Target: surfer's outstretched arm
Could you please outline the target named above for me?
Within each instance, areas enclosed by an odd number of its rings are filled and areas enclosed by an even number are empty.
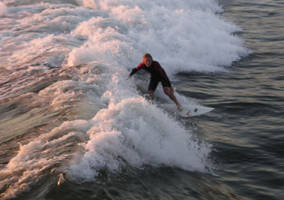
[[[143,63],[140,63],[137,67],[133,68],[130,74],[129,73],[129,78],[133,75],[138,71],[143,68]]]

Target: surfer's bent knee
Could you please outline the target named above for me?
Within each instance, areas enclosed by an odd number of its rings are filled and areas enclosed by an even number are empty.
[[[173,95],[173,91],[171,87],[164,87],[163,89],[165,94],[169,95],[167,96]]]

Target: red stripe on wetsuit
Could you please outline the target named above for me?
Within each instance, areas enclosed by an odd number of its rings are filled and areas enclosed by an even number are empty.
[[[163,79],[168,80],[168,77],[165,71],[157,61],[153,61],[151,65],[152,66],[146,67],[146,65],[142,63],[140,63],[136,68],[132,69],[132,73],[131,71],[130,76],[131,76],[141,69],[143,69],[150,73],[151,75],[151,79],[153,78],[161,80]]]

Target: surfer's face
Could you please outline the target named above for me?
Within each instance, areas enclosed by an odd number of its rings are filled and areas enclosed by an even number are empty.
[[[147,66],[145,67],[150,67],[152,63],[152,59],[148,58],[146,58],[144,64]]]

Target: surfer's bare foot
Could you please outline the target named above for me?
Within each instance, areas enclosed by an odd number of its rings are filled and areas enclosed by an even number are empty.
[[[181,105],[177,105],[178,112],[179,110],[181,112],[183,110]]]

